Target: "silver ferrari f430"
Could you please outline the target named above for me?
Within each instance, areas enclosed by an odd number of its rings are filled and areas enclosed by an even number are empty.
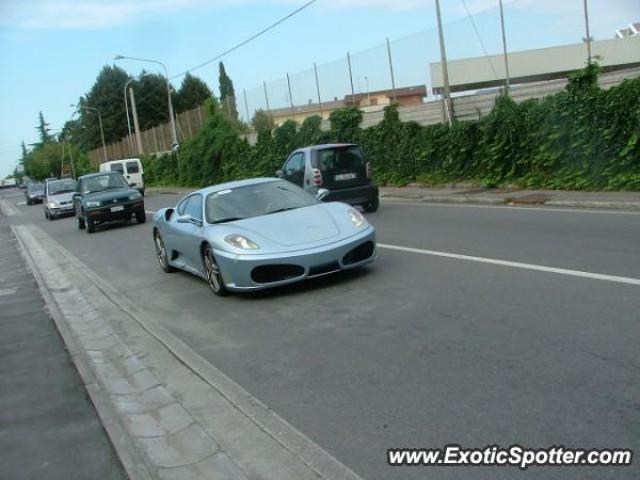
[[[274,287],[365,265],[377,258],[375,230],[357,209],[340,202],[323,203],[302,189],[285,180],[269,178],[260,178],[216,185],[193,192],[179,201],[176,207],[161,209],[155,213],[153,233],[157,258],[161,268],[166,272],[181,269],[206,279],[213,292],[219,296],[231,291],[248,291]]]

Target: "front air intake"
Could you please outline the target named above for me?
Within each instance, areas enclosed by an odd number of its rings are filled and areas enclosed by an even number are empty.
[[[348,265],[355,264],[368,259],[373,255],[374,251],[374,245],[372,241],[367,241],[348,252],[343,258],[343,265]]]
[[[298,277],[304,275],[305,270],[302,266],[285,264],[275,264],[271,265],[265,265],[254,268],[251,273],[251,277],[253,281],[259,284],[267,284],[286,280]]]

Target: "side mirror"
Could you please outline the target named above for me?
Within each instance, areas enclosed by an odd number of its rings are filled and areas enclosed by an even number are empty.
[[[284,176],[284,171],[281,169],[280,169],[275,172],[276,177],[281,178],[285,177]]]
[[[137,184],[134,182],[132,182],[128,184],[130,188],[131,187],[135,187]]]
[[[316,199],[320,200],[318,201],[323,201],[323,199],[327,197],[327,196],[330,192],[329,190],[320,188],[320,189],[317,190],[316,195]]]
[[[202,225],[202,221],[193,217],[189,215],[182,215],[177,218],[177,223],[181,223],[184,224],[188,223],[196,225],[201,227]]]

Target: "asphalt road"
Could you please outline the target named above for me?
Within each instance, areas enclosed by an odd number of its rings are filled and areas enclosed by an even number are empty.
[[[9,218],[13,223],[36,223],[108,281],[154,314],[155,318],[205,358],[365,479],[514,479],[596,479],[640,477],[639,459],[630,467],[533,468],[523,473],[514,468],[387,467],[386,450],[393,447],[436,448],[455,443],[468,447],[523,445],[536,448],[560,445],[576,448],[617,447],[640,450],[640,362],[638,358],[640,331],[640,285],[588,277],[588,273],[640,279],[640,213],[409,204],[389,202],[367,217],[377,227],[379,243],[482,258],[458,258],[381,248],[378,260],[368,268],[263,293],[216,298],[203,281],[184,273],[163,274],[156,263],[151,236],[151,224],[105,227],[92,236],[77,230],[74,218],[48,222],[39,206],[18,205],[19,214]],[[583,277],[477,261],[485,258],[587,272]],[[161,195],[146,197],[148,211],[175,204],[177,196]],[[15,204],[23,200],[13,192],[1,192],[0,196]]]

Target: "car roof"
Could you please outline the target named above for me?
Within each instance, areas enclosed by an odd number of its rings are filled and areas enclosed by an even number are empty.
[[[111,174],[120,174],[120,172],[115,172],[107,171],[105,172],[97,172],[84,175],[78,178],[78,180],[85,179],[93,177]]]
[[[279,181],[284,181],[277,178],[255,178],[253,179],[248,179],[236,181],[228,182],[216,185],[206,187],[197,191],[192,193],[199,193],[205,196],[207,195],[225,190],[230,190],[251,185],[256,185],[264,183]]]
[[[314,145],[306,147],[304,147],[310,150],[320,150],[332,148],[341,148],[348,147],[357,146],[357,144],[349,143],[334,143],[332,144],[326,144]]]

